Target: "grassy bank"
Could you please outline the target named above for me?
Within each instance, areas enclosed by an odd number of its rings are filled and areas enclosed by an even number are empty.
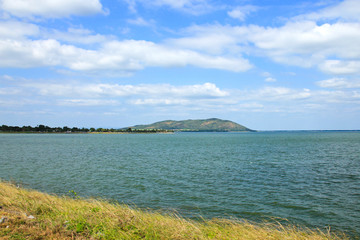
[[[254,224],[238,220],[215,219],[201,222],[184,219],[172,214],[162,214],[158,212],[135,209],[124,205],[113,204],[102,200],[73,198],[63,196],[59,197],[17,187],[8,183],[0,182],[0,239],[347,239],[344,235],[327,232],[322,232],[318,230],[303,229],[293,226],[284,226],[272,223]]]

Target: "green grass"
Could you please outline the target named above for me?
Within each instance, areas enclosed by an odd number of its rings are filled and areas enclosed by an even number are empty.
[[[166,214],[155,211],[140,210],[124,205],[110,203],[104,200],[86,199],[73,198],[64,196],[56,196],[16,187],[10,183],[0,182],[0,218],[5,218],[4,222],[0,224],[0,239],[300,239],[349,239],[342,233],[323,232],[319,230],[312,230],[289,225],[282,225],[278,223],[268,223],[256,224],[241,220],[211,219],[213,220],[195,221],[183,218],[175,214]],[[31,214],[34,218],[28,218]]]

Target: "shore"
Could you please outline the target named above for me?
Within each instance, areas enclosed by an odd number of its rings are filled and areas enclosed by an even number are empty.
[[[106,200],[84,199],[79,198],[75,192],[70,191],[73,197],[51,195],[32,190],[17,187],[11,184],[0,181],[0,239],[7,239],[350,239],[342,233],[325,232],[288,225],[284,226],[278,223],[252,223],[242,220],[235,220],[217,219],[197,221],[182,218],[175,214],[163,213],[155,211],[135,209],[125,205],[110,203]]]

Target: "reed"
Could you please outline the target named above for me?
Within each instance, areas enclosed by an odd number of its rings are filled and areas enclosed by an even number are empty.
[[[214,219],[210,220],[196,221],[183,218],[174,213],[162,213],[158,211],[139,209],[120,204],[115,204],[105,200],[89,199],[82,199],[77,197],[57,196],[17,187],[7,182],[0,182],[0,239],[300,239],[349,239],[344,233],[327,232],[277,223],[252,223],[242,220]]]

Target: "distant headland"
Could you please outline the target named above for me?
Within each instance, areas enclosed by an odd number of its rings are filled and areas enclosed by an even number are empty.
[[[211,119],[188,120],[176,121],[172,120],[168,120],[152,123],[154,124],[142,125],[136,125],[130,128],[133,129],[142,129],[146,130],[155,129],[159,129],[176,131],[187,132],[246,132],[255,131],[237,123],[228,120],[224,120],[216,118],[209,118]]]
[[[28,126],[18,127],[20,126],[14,126],[0,125],[0,133],[161,133],[184,132],[251,132],[255,131],[237,123],[228,120],[224,120],[216,118],[209,118],[211,119],[185,120],[179,121],[169,120],[161,121],[146,125],[137,125],[129,127],[116,129],[112,128],[83,128],[73,127],[71,128],[66,126],[62,127],[51,127],[44,125],[37,125],[36,127]]]

